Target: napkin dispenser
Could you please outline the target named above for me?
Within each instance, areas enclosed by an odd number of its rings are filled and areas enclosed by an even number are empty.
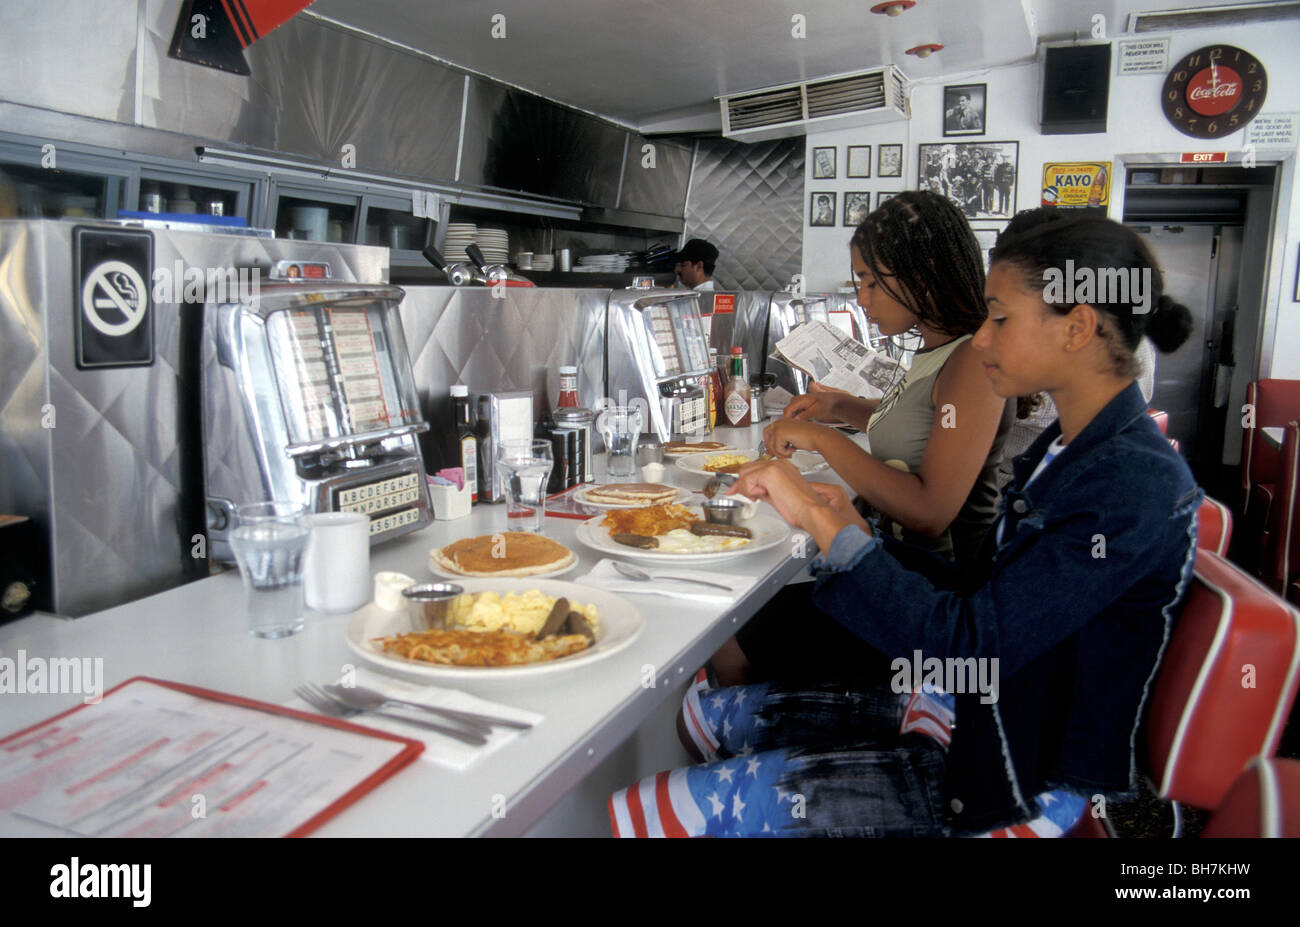
[[[496,451],[504,441],[534,439],[532,390],[476,394],[475,402],[478,413],[478,444],[479,502],[497,503],[504,501],[504,486],[501,474],[496,466]]]

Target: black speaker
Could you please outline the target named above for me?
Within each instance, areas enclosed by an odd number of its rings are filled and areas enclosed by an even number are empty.
[[[1072,46],[1049,47],[1045,50],[1041,128],[1042,134],[1071,134],[1106,132],[1111,50],[1110,43]]]

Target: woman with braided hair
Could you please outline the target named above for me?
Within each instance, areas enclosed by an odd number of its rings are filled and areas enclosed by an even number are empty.
[[[787,458],[798,448],[820,452],[890,533],[963,563],[972,556],[996,512],[1002,439],[1014,419],[1015,405],[993,393],[969,340],[986,318],[983,263],[978,245],[962,213],[942,196],[910,190],[891,199],[867,217],[854,234],[849,248],[861,307],[884,336],[917,329],[923,341],[911,367],[881,400],[866,400],[843,392],[818,389],[791,401],[782,418],[764,430],[765,445],[775,456]],[[841,432],[812,420],[844,421],[869,434],[870,455]]]
[[[811,533],[819,549],[812,602],[857,638],[892,656],[897,674],[887,683],[773,683],[717,688],[697,677],[686,698],[688,748],[705,764],[660,774],[612,795],[608,809],[617,835],[1053,836],[1068,831],[1096,795],[1112,801],[1132,796],[1139,786],[1138,728],[1196,557],[1196,511],[1203,493],[1145,411],[1134,354],[1144,333],[1165,354],[1185,343],[1193,325],[1189,311],[1163,293],[1162,275],[1139,235],[1110,219],[1086,216],[1025,226],[995,244],[987,286],[988,317],[972,341],[988,380],[1000,397],[1048,392],[1060,416],[1017,461],[1000,512],[975,561],[965,569],[877,532],[855,512],[841,488],[807,481],[789,461],[756,462],[743,469],[732,491],[769,501],[788,522]],[[1063,274],[1128,279],[1128,287],[1061,291]],[[797,647],[805,614],[791,613],[787,641]]]

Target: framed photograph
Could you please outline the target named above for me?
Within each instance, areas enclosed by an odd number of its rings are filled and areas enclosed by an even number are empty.
[[[897,195],[898,191],[893,192],[877,192],[876,207],[878,209],[883,203]]]
[[[847,178],[871,178],[871,146],[847,146]]]
[[[1293,301],[1300,302],[1300,262],[1297,265],[1297,272],[1295,288],[1295,292],[1293,297]]]
[[[980,135],[986,132],[986,84],[966,84],[944,86],[944,112],[943,137],[957,136]]]
[[[837,175],[837,149],[833,147],[818,147],[814,149],[813,164],[813,179],[835,179]]]
[[[810,193],[810,225],[814,227],[834,227],[836,223],[836,202],[837,194],[833,192]]]
[[[871,192],[845,192],[844,197],[844,204],[843,225],[855,228],[862,223],[871,211]]]
[[[878,146],[879,151],[878,158],[878,176],[882,178],[887,177],[902,177],[902,166],[903,144],[883,144]]]
[[[989,142],[977,141],[922,144],[918,146],[918,189],[939,193],[958,206],[969,219],[1007,220],[1015,214],[1018,173],[1018,141]]]

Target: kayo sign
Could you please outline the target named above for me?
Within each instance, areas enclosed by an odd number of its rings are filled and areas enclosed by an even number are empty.
[[[152,233],[136,231],[112,231],[78,226],[73,232],[76,363],[81,370],[87,368],[152,365],[154,348],[151,292],[153,253]]]

